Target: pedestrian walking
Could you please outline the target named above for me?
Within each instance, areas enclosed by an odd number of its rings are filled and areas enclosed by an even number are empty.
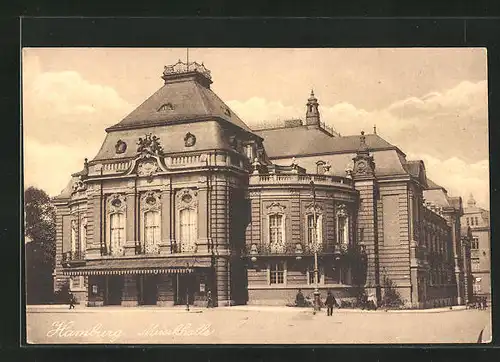
[[[212,294],[210,288],[207,292],[207,308],[212,308],[213,306]]]
[[[75,307],[76,300],[75,296],[71,293],[69,295],[69,309],[74,309]]]
[[[338,304],[337,303],[335,299],[335,298],[331,292],[332,291],[328,291],[327,296],[325,303],[327,307],[327,316],[332,316],[333,314],[333,306]]]

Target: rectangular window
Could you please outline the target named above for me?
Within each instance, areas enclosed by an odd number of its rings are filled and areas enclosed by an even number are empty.
[[[310,266],[308,269],[307,273],[308,275],[308,284],[311,285],[315,285],[315,273],[314,266]],[[321,284],[322,275],[321,273],[321,269],[318,269],[318,284]]]
[[[196,210],[192,209],[185,209],[180,211],[180,238],[181,246],[182,250],[188,251],[192,250],[196,244],[197,232],[197,219]]]
[[[269,241],[271,244],[276,243],[280,244],[283,243],[283,215],[276,214],[274,215],[270,215],[269,218]]]
[[[158,243],[160,240],[160,213],[156,211],[152,211],[144,213],[144,223],[145,243]]]
[[[470,226],[470,221],[468,216],[466,219],[466,222],[467,226]]]
[[[478,217],[476,217],[474,218],[475,222],[475,226],[478,226],[479,225],[478,221]]]
[[[277,262],[279,263],[274,263],[270,265],[270,284],[284,284],[285,280],[285,270],[284,263],[282,262]]]
[[[478,250],[479,248],[479,241],[477,236],[476,236],[474,237],[473,238],[471,244],[471,249],[474,250]]]
[[[124,214],[120,213],[116,213],[111,215],[110,220],[110,232],[111,250],[115,249],[119,249],[124,244],[125,240],[125,218]]]
[[[314,214],[309,214],[311,215],[307,215],[307,242],[310,243],[316,242],[318,243],[322,243],[321,221],[320,215],[316,214],[316,218],[314,218]],[[314,233],[316,228],[316,238],[314,237],[315,233]],[[316,219],[316,224],[315,222]]]

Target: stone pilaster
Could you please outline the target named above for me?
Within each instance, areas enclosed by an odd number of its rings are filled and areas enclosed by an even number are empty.
[[[201,253],[206,253],[210,251],[210,243],[208,235],[208,223],[209,219],[208,200],[208,188],[206,178],[202,177],[199,181],[198,196],[198,230],[197,251]]]
[[[138,298],[137,279],[137,275],[124,275],[124,282],[122,296],[122,300],[121,305],[129,307],[138,305]]]
[[[169,188],[162,190],[161,195],[161,237],[160,250],[160,254],[172,254],[171,245],[172,242],[171,237],[173,234],[172,226],[173,222],[172,220],[173,218],[172,212],[173,208],[172,202],[173,203],[172,193]]]
[[[135,200],[135,196],[136,196],[134,192],[128,192],[126,195],[126,218],[125,237],[128,244],[135,244],[139,238],[135,236],[134,230],[134,226],[137,222],[136,217],[137,214]],[[135,255],[135,250],[134,253]]]
[[[229,270],[229,262],[227,258],[220,257],[216,259],[215,271],[216,287],[216,296],[215,296],[218,306],[227,306],[231,305],[230,295]]]

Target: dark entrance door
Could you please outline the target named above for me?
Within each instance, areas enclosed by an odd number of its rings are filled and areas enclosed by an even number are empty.
[[[175,297],[176,304],[186,305],[188,300],[190,305],[192,305],[194,301],[194,294],[196,290],[196,285],[195,281],[196,281],[194,273],[188,274],[177,274],[176,281],[176,299]]]
[[[157,285],[158,279],[156,275],[144,275],[140,276],[139,283],[139,303],[142,305],[157,305]]]
[[[106,305],[120,305],[122,298],[123,280],[123,276],[107,276],[107,282]]]

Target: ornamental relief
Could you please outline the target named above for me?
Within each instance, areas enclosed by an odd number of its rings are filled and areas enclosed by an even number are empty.
[[[73,193],[78,192],[84,191],[87,189],[87,185],[80,179],[76,180],[72,187],[72,191]]]
[[[118,194],[113,194],[107,198],[107,205],[108,203],[107,212],[110,213],[118,213],[125,212],[126,208],[126,198],[124,195]]]
[[[157,192],[154,192],[150,191],[152,192],[147,192],[142,195],[141,198],[140,207],[143,212],[154,211],[159,211],[161,207],[160,196]]]
[[[198,199],[197,198],[198,192],[195,190],[186,188],[186,189],[179,190],[176,194],[176,208],[178,209],[193,208],[193,209],[197,207],[198,203]]]
[[[153,176],[156,172],[160,171],[160,168],[156,160],[151,160],[143,161],[138,165],[137,170],[138,177],[139,176],[144,177],[148,177]]]
[[[336,208],[336,214],[337,216],[341,216],[345,217],[349,215],[348,214],[347,209],[345,204],[338,204]]]
[[[268,213],[285,213],[286,206],[282,205],[279,203],[274,202],[267,206],[267,209]]]

